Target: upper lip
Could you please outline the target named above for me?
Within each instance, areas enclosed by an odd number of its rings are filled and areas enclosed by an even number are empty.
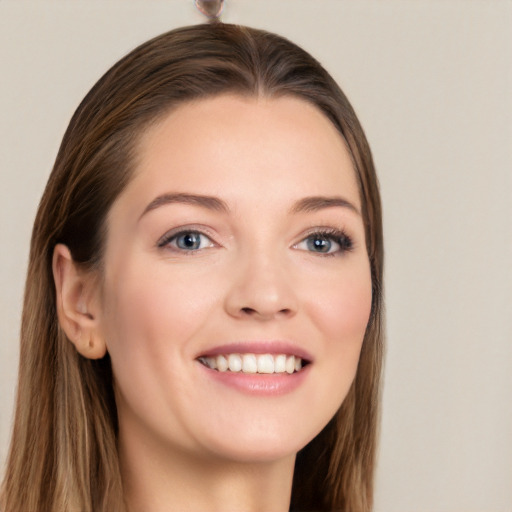
[[[284,354],[297,356],[308,362],[313,362],[313,357],[309,352],[292,342],[275,340],[277,341],[243,341],[224,344],[209,348],[198,354],[197,358],[202,357],[211,357],[219,355],[234,354]]]

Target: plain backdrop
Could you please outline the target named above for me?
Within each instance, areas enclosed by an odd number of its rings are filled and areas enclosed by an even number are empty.
[[[315,55],[334,75],[354,105],[372,146],[381,184],[384,207],[386,266],[387,349],[383,398],[382,430],[377,479],[376,512],[512,512],[512,36],[512,2],[493,0],[227,0],[223,20],[268,29],[289,37]],[[130,49],[149,38],[175,27],[204,21],[190,0],[35,0],[0,0],[0,236],[0,463],[5,461],[11,424],[18,356],[18,334],[31,224],[65,128],[79,101],[103,72]]]

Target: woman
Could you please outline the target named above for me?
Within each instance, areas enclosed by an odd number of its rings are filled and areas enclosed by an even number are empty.
[[[352,108],[334,81],[314,59],[284,38],[258,30],[217,23],[174,30],[142,45],[113,66],[90,91],[71,120],[41,202],[34,226],[22,324],[19,384],[14,430],[1,501],[2,511],[279,510],[322,510],[367,511],[371,509],[382,350],[381,320],[382,238],[380,199],[369,147]]]

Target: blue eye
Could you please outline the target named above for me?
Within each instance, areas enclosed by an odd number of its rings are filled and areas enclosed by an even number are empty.
[[[338,253],[342,253],[352,249],[352,240],[341,231],[335,230],[331,231],[313,233],[293,247],[322,255],[334,255]]]
[[[214,245],[210,238],[202,233],[195,231],[181,231],[183,232],[176,233],[169,236],[165,236],[158,244],[159,247],[171,246],[172,248],[184,251],[196,251],[207,247],[211,247]]]
[[[307,247],[309,251],[324,253],[330,253],[334,245],[333,241],[323,236],[315,236],[313,237],[308,237],[306,240]]]

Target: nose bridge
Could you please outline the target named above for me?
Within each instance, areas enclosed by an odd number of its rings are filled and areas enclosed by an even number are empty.
[[[226,300],[227,309],[230,314],[236,316],[251,316],[260,319],[271,319],[278,315],[291,315],[297,310],[297,300],[286,256],[286,248],[262,242],[253,244],[238,254],[232,269],[232,280]]]

